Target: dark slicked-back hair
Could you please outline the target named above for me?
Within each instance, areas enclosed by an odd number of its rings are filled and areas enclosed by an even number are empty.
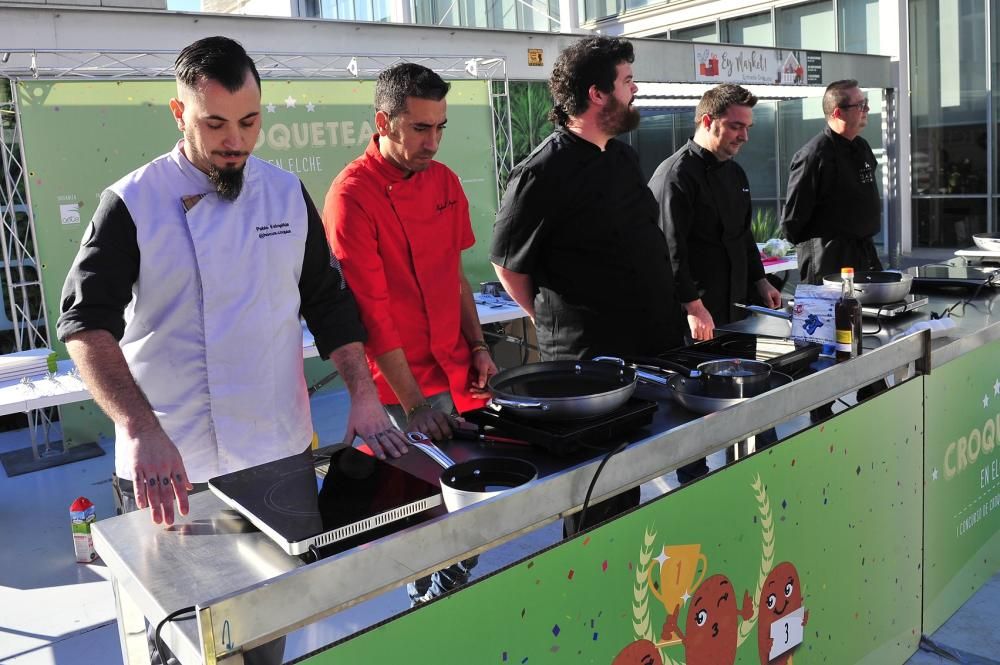
[[[696,123],[700,123],[702,117],[707,114],[712,118],[718,118],[725,114],[728,109],[733,106],[745,106],[753,108],[758,100],[750,91],[738,85],[732,84],[722,84],[711,89],[704,93],[696,109],[695,116]]]
[[[190,88],[194,87],[202,80],[210,80],[218,82],[230,92],[234,93],[243,87],[247,71],[251,72],[260,89],[260,78],[253,61],[239,43],[227,37],[215,36],[199,40],[184,48],[175,61],[175,74],[177,81]]]
[[[611,93],[617,76],[617,65],[634,62],[634,48],[626,39],[598,36],[585,38],[566,48],[558,56],[549,80],[549,87],[554,106],[548,117],[555,124],[564,125],[570,116],[579,116],[589,108],[589,90],[592,85],[602,92]]]
[[[403,62],[392,66],[382,71],[377,78],[375,89],[375,110],[385,112],[391,119],[406,111],[406,97],[437,101],[444,99],[450,89],[450,84],[446,82],[436,73],[427,67],[414,63]]]
[[[828,85],[823,97],[822,106],[824,114],[827,118],[831,117],[834,110],[842,105],[850,103],[850,98],[849,91],[858,87],[858,81],[853,79],[837,80]]]

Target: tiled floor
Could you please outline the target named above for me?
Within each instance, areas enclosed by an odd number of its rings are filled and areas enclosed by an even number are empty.
[[[84,565],[75,563],[69,524],[68,506],[77,496],[88,496],[96,505],[99,519],[114,513],[110,481],[113,465],[111,443],[103,442],[107,455],[12,478],[0,473],[0,590],[0,665],[120,665],[121,661],[111,588],[106,567],[100,562]],[[929,652],[919,652],[908,662],[912,665],[961,662],[991,664],[1000,652],[1000,633],[983,628],[993,624],[1000,608],[1000,576],[989,583],[933,637],[944,653],[947,648],[964,659],[957,662]],[[407,608],[405,592],[399,588],[290,635],[286,645],[285,659],[292,659]],[[561,525],[557,522],[483,555],[475,575],[481,575],[556,542],[561,537]],[[314,420],[322,442],[327,443],[340,439],[346,418],[345,400],[333,391],[313,396]],[[675,474],[669,474],[642,487],[646,499],[677,486]],[[0,453],[28,445],[24,431],[0,434]],[[725,461],[722,452],[708,460],[713,469]]]

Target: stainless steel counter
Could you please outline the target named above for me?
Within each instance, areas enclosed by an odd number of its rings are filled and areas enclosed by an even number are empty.
[[[190,515],[169,530],[150,524],[147,514],[137,513],[101,521],[95,527],[95,544],[113,574],[126,663],[141,663],[145,649],[142,616],[155,623],[179,607],[198,606],[197,619],[167,624],[163,638],[185,664],[242,661],[239,650],[262,643],[475,552],[480,552],[579,509],[600,458],[579,461],[504,496],[443,516],[307,566],[286,554],[207,493],[192,497]],[[720,413],[698,417],[672,403],[663,388],[641,387],[639,396],[659,400],[660,407],[651,426],[632,435],[632,444],[607,464],[594,488],[594,502],[646,481],[804,412],[906,366],[927,370],[1000,336],[991,308],[996,296],[991,294],[966,309],[951,337],[931,341],[927,331],[889,342],[890,337],[955,301],[951,296],[933,296],[929,309],[887,322],[878,334],[867,338],[864,362],[839,363]],[[778,332],[785,322],[758,316],[740,324],[747,331]],[[487,454],[473,445],[449,450],[457,457]],[[402,463],[419,465],[421,476],[434,471],[429,462],[414,457]]]

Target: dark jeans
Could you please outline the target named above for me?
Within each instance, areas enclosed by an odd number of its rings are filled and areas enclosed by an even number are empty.
[[[285,637],[281,637],[275,640],[245,652],[243,656],[245,665],[280,665],[283,661]],[[121,479],[113,474],[113,488],[117,514],[122,514],[138,510],[135,499],[133,483],[129,480]],[[146,628],[147,638],[151,655],[150,665],[178,665],[179,661],[168,649],[166,654],[160,654],[155,643],[155,627],[147,622]],[[192,494],[206,490],[207,484],[196,484]]]

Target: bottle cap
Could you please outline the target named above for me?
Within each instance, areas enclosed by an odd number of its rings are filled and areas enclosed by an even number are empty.
[[[841,267],[841,277],[843,278],[849,276],[853,278],[854,274],[854,269],[851,267]]]
[[[74,512],[81,512],[86,510],[93,506],[92,502],[91,502],[85,497],[79,497],[71,504],[70,510]]]

